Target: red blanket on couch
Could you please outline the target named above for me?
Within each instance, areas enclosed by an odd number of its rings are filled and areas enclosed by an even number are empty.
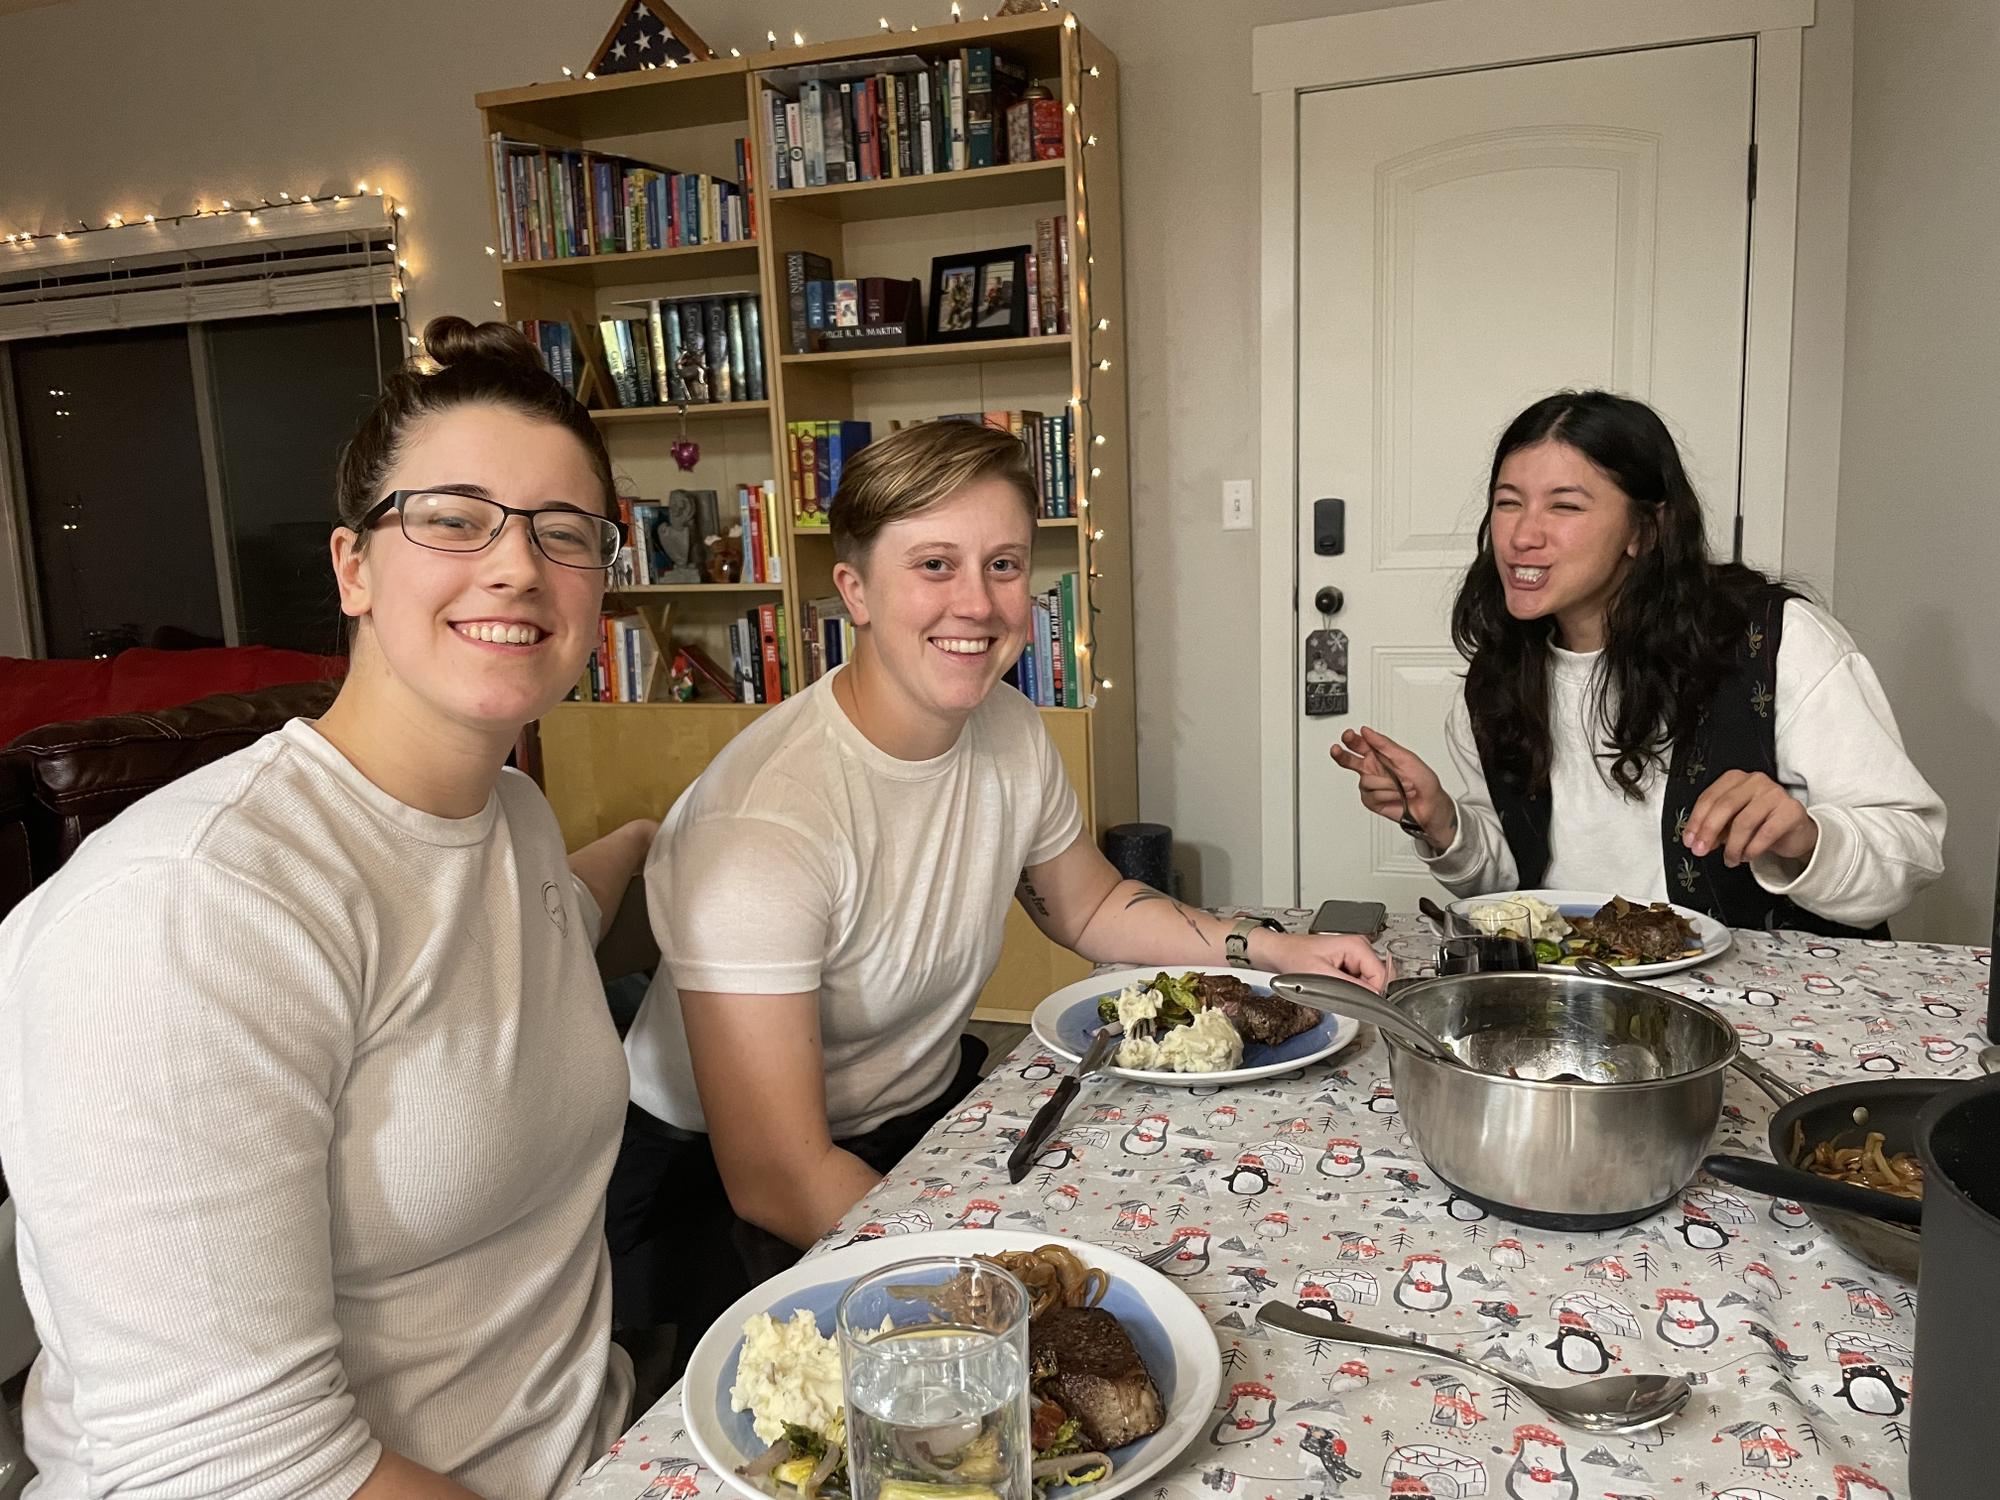
[[[37,660],[0,657],[0,746],[42,725],[170,707],[216,694],[248,692],[275,685],[343,676],[346,659],[259,646],[173,651],[134,647],[106,660]]]

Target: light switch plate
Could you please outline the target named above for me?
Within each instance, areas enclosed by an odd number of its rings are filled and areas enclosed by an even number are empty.
[[[1254,529],[1253,483],[1249,480],[1230,480],[1223,484],[1223,530],[1245,530]]]

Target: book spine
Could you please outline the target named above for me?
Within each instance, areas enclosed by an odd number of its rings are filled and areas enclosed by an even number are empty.
[[[725,402],[733,399],[727,314],[721,298],[709,298],[706,303],[708,326],[707,351],[710,401]]]
[[[1068,225],[1061,225],[1055,237],[1057,254],[1056,259],[1059,269],[1055,333],[1068,334],[1071,328],[1069,306],[1071,282],[1070,277],[1070,255]]]
[[[741,520],[741,534],[746,578],[753,582],[768,582],[763,565],[763,533],[757,509],[752,503],[748,487],[739,486],[738,497]]]
[[[765,353],[762,337],[761,297],[753,294],[742,298],[742,310],[748,390],[743,398],[755,401],[768,399]]]
[[[640,405],[658,405],[663,398],[660,389],[655,383],[655,357],[648,324],[643,321],[620,318],[621,333],[630,341],[632,359]]]
[[[772,148],[771,181],[774,188],[781,190],[792,186],[790,175],[790,140],[788,126],[787,100],[774,90],[767,90],[764,95],[769,115]]]
[[[756,608],[762,648],[762,681],[763,693],[759,702],[774,703],[780,701],[783,695],[782,691],[777,616],[777,605],[765,602]]]
[[[805,155],[801,133],[801,111],[797,101],[790,101],[783,107],[789,141],[789,163],[790,187],[797,188],[807,186],[805,179]]]
[[[728,365],[731,401],[748,399],[748,364],[745,332],[742,315],[743,299],[731,298],[726,301],[729,360]]]
[[[787,334],[787,350],[792,353],[804,353],[809,351],[807,312],[807,275],[804,252],[786,252],[785,262],[788,311]]]
[[[1077,635],[1078,605],[1078,575],[1073,571],[1063,573],[1058,581],[1059,600],[1061,611],[1061,659],[1064,665],[1064,706],[1070,708],[1082,707]]]
[[[937,171],[935,144],[935,114],[933,100],[933,76],[929,69],[916,74],[917,173],[923,176]]]
[[[854,116],[856,153],[859,160],[859,174],[862,180],[873,180],[878,177],[876,142],[873,117],[871,80],[864,79],[852,84],[844,84],[843,88]]]
[[[778,525],[780,507],[775,480],[763,481],[758,488],[758,502],[762,508],[764,532],[767,539],[768,582],[778,584],[785,582],[784,572],[782,538]]]
[[[966,72],[963,56],[948,61],[949,91],[951,101],[950,116],[951,170],[965,170],[968,164],[967,145]]]
[[[798,105],[801,122],[807,186],[823,186],[826,182],[823,91],[819,82],[810,80],[801,85],[801,95]]]
[[[1065,690],[1062,643],[1063,627],[1059,595],[1056,590],[1050,590],[1047,595],[1049,686],[1046,707],[1065,707]]]
[[[965,51],[966,83],[967,151],[968,165],[973,168],[988,167],[996,164],[993,117],[993,53],[989,47],[973,47]]]
[[[1027,305],[1030,310],[1030,332],[1040,332],[1040,282],[1039,269],[1041,258],[1038,250],[1031,249],[1026,256],[1026,295]]]

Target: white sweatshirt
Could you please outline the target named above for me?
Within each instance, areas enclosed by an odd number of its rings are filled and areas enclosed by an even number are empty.
[[[1906,755],[1893,714],[1872,668],[1841,624],[1819,608],[1797,599],[1786,602],[1776,667],[1775,712],[1778,779],[1807,809],[1818,830],[1818,846],[1804,864],[1767,855],[1752,862],[1752,873],[1763,888],[1836,923],[1867,928],[1895,914],[1941,873],[1946,814],[1943,803]],[[1593,754],[1592,682],[1602,654],[1554,650],[1550,678],[1552,735],[1550,857],[1544,887],[1617,894],[1636,900],[1670,900],[1661,839],[1666,768],[1657,765],[1645,776],[1643,799],[1630,799],[1610,780],[1608,753]],[[1461,687],[1447,722],[1447,745],[1466,786],[1457,798],[1459,829],[1450,848],[1435,854],[1419,839],[1415,846],[1440,881],[1460,897],[1516,889],[1517,871],[1488,790]]]
[[[630,1398],[629,1364],[610,1364],[608,1262],[601,1203],[620,1137],[627,1074],[593,961],[597,907],[570,873],[556,820],[532,782],[510,771],[478,816],[448,820],[402,805],[374,786],[304,720],[280,731],[145,798],[106,827],[0,925],[0,1154],[18,1206],[20,1274],[44,1349],[29,1379],[23,1413],[41,1498],[343,1500],[368,1477],[384,1444],[493,1500],[533,1500],[562,1490],[618,1433]]]

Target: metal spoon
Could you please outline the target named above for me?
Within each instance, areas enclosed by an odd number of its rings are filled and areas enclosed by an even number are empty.
[[[1275,976],[1271,982],[1272,990],[1311,1008],[1367,1020],[1379,1028],[1396,1034],[1433,1061],[1459,1063],[1447,1045],[1384,997],[1339,976],[1305,973]]]
[[[1420,897],[1417,904],[1420,914],[1432,923],[1440,937],[1449,935],[1449,920],[1444,910],[1428,896]]]
[[[1345,1345],[1391,1350],[1428,1360],[1457,1365],[1504,1384],[1536,1404],[1554,1420],[1590,1434],[1625,1435],[1658,1426],[1676,1414],[1691,1397],[1691,1386],[1680,1376],[1651,1375],[1602,1377],[1559,1388],[1526,1381],[1512,1372],[1461,1353],[1310,1313],[1276,1301],[1264,1304],[1258,1311],[1259,1322],[1284,1331]]]

